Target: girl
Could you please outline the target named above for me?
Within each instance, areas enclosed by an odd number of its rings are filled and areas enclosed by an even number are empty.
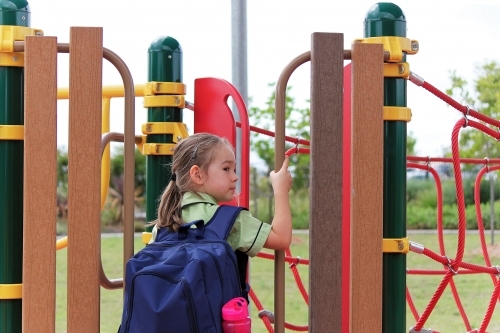
[[[168,228],[173,231],[177,231],[183,223],[201,219],[208,223],[218,207],[218,203],[231,201],[235,196],[236,184],[238,177],[235,172],[236,168],[234,149],[228,141],[215,135],[204,133],[197,133],[179,142],[175,149],[171,166],[172,170],[172,177],[170,182],[162,195],[158,210],[158,219],[154,221],[153,236],[150,242],[154,242],[158,228]],[[262,222],[252,216],[249,211],[241,211],[228,237],[227,241],[235,251],[239,250],[252,257],[258,254],[263,247],[276,250],[285,250],[290,246],[291,240],[292,222],[288,194],[292,184],[292,179],[288,170],[289,158],[286,157],[282,167],[278,172],[271,171],[270,178],[274,192],[275,206],[274,218],[271,225]]]

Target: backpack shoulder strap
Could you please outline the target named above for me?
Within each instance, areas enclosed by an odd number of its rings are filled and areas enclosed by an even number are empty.
[[[211,219],[205,226],[207,228],[217,235],[218,238],[226,240],[232,228],[237,217],[242,210],[246,210],[246,208],[227,205],[220,205]],[[245,298],[248,304],[249,302],[248,294],[250,289],[249,286],[246,282],[247,277],[248,255],[238,250],[235,252],[238,266],[238,270],[240,281],[241,296]]]
[[[237,217],[242,210],[246,210],[246,208],[227,205],[220,205],[217,209],[212,218],[205,224],[205,228],[216,234],[218,238],[226,240],[232,228]]]

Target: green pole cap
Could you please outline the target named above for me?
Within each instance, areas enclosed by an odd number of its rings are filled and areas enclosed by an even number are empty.
[[[148,52],[163,52],[182,53],[182,50],[180,44],[177,40],[172,37],[168,36],[163,36],[158,38],[152,42],[148,50]]]
[[[0,25],[8,25],[21,26],[30,27],[30,10],[28,2],[25,0],[0,0]]]
[[[182,82],[182,49],[180,43],[175,39],[169,36],[163,36],[154,40],[151,44],[148,50],[148,59],[149,57],[148,66],[149,70],[148,77],[149,81],[174,82]]]
[[[394,3],[382,2],[374,5],[369,9],[365,17],[364,26],[364,37],[394,36],[402,37],[406,37],[406,18],[401,8]]]

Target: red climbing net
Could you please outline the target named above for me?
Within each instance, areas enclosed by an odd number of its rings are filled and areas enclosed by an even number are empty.
[[[412,74],[409,80],[424,88],[462,113],[465,117],[456,122],[452,132],[452,158],[432,158],[408,157],[407,167],[429,171],[436,182],[437,200],[437,224],[439,244],[439,254],[419,244],[411,243],[410,250],[424,255],[443,265],[444,270],[407,270],[408,274],[431,275],[444,275],[434,294],[421,315],[418,314],[409,290],[406,291],[407,300],[411,311],[416,321],[413,332],[421,332],[424,326],[447,286],[450,286],[455,301],[468,333],[484,333],[491,321],[496,304],[499,300],[500,294],[500,267],[491,264],[486,243],[480,204],[480,182],[485,174],[500,169],[500,159],[470,159],[460,158],[459,151],[459,134],[461,129],[470,127],[480,131],[499,141],[500,133],[498,129],[500,121],[487,116],[459,103],[419,77]],[[453,164],[456,192],[458,215],[458,237],[455,258],[449,258],[445,251],[443,233],[442,190],[439,175],[430,165],[431,161],[440,162],[448,162]],[[467,274],[482,274],[490,274],[494,286],[486,312],[479,328],[472,328],[459,295],[454,279],[455,276]],[[461,163],[485,164],[476,177],[474,189],[474,197],[478,227],[478,233],[480,238],[485,265],[474,264],[463,261],[466,235],[466,225],[464,191],[462,179]],[[429,329],[425,332],[436,332]],[[474,118],[482,122],[475,121],[470,118]],[[489,125],[496,127],[494,130]]]
[[[500,170],[500,158],[484,159],[460,158],[459,151],[459,135],[461,129],[468,127],[478,130],[500,141],[500,121],[487,116],[459,103],[416,75],[411,74],[410,81],[424,88],[462,113],[465,117],[456,122],[452,132],[452,158],[437,158],[409,156],[407,167],[428,171],[433,177],[436,183],[437,199],[437,231],[439,243],[439,253],[435,252],[421,244],[410,242],[410,251],[421,254],[444,266],[442,270],[407,269],[407,275],[426,275],[443,276],[441,281],[423,312],[419,315],[408,287],[406,289],[406,297],[411,312],[416,322],[409,332],[438,332],[423,328],[441,297],[449,284],[454,299],[465,326],[467,333],[485,333],[493,315],[496,304],[500,299],[500,267],[492,265],[488,252],[485,237],[479,197],[480,183],[484,175],[490,172]],[[479,236],[481,243],[484,261],[484,265],[470,263],[463,261],[466,235],[465,202],[461,167],[462,163],[480,164],[484,165],[476,177],[474,195]],[[461,275],[486,274],[490,275],[494,287],[490,297],[486,312],[479,328],[472,328],[457,289],[454,278]],[[454,172],[458,214],[457,246],[454,257],[449,257],[445,251],[443,231],[443,198],[440,178],[436,170],[431,166],[430,162],[439,162],[452,163]],[[291,256],[291,252],[287,249],[285,260],[289,265],[306,306],[309,302],[308,295],[297,269],[298,264],[309,265],[309,260]],[[251,289],[250,296],[258,311],[265,326],[269,332],[275,332],[271,322],[272,317],[261,302],[255,292]],[[309,148],[298,146],[303,145],[308,146],[310,141],[286,136],[286,140],[296,145],[287,151],[286,156],[298,153],[309,154]],[[285,322],[285,328],[296,331],[307,331],[309,327],[295,325]],[[251,126],[251,131],[274,137],[274,133],[270,131]],[[274,260],[274,255],[262,252],[257,257]],[[470,119],[476,119],[480,122]]]

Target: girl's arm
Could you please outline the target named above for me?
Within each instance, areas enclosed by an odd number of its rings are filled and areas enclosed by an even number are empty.
[[[274,193],[275,204],[273,221],[271,230],[264,245],[265,248],[276,250],[285,250],[290,246],[292,235],[292,220],[289,201],[289,194],[292,184],[292,180],[289,170],[288,172],[289,158],[290,157],[286,156],[281,169],[277,172],[271,171],[270,177]]]

